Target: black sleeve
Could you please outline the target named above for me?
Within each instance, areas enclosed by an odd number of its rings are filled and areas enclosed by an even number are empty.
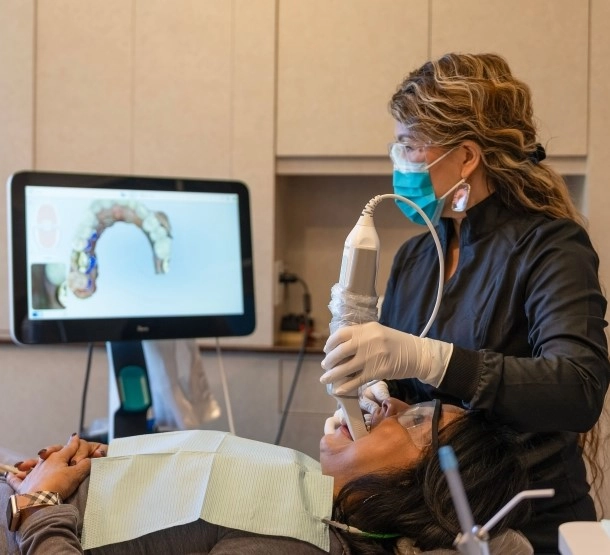
[[[610,369],[605,331],[606,301],[602,293],[597,274],[598,258],[584,229],[571,222],[556,220],[540,228],[518,245],[523,266],[520,270],[526,284],[523,302],[528,322],[528,333],[532,357],[517,357],[491,351],[470,351],[456,346],[444,379],[438,390],[462,398],[471,408],[487,410],[496,417],[524,431],[539,432],[558,430],[585,432],[593,426],[600,416],[609,381]]]

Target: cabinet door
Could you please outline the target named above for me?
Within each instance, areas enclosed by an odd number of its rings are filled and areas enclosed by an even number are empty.
[[[198,0],[135,0],[134,58],[134,173],[207,177],[228,177],[231,154],[231,140],[232,19],[232,2],[202,2]]]
[[[33,50],[35,42],[33,16],[35,9],[33,0],[14,2],[10,0],[0,0],[0,66],[3,70],[0,74],[0,146],[0,182],[5,183],[10,175],[20,170],[31,168],[33,164],[33,142],[34,138],[33,125],[34,112],[33,108],[34,60]],[[0,200],[0,268],[8,268],[7,250],[6,199],[6,194],[1,194]],[[9,322],[8,295],[4,292],[0,297],[0,337],[8,336]],[[8,292],[7,273],[4,269],[0,273],[0,291]],[[4,414],[9,416],[10,410]]]
[[[534,112],[537,116],[541,141],[552,156],[585,155],[587,151],[587,104],[589,3],[570,0],[539,0],[535,2],[528,0],[469,0],[433,0],[431,14],[431,56],[435,58],[449,51],[474,52],[493,52],[503,55],[508,61],[515,75],[531,85],[534,101]]]
[[[405,74],[417,64],[426,59],[428,50],[428,1],[397,2],[393,0],[306,0],[281,0],[279,4],[278,61],[277,156],[335,156],[384,155],[393,135],[393,124],[387,108],[390,97]]]
[[[121,173],[130,170],[131,97],[130,90],[132,74],[131,57],[131,44],[132,10],[129,2],[122,0],[93,0],[89,2],[76,2],[69,0],[36,3],[35,90],[35,167],[46,170]]]

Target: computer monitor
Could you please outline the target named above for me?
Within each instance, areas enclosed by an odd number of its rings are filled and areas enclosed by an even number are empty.
[[[255,327],[255,314],[249,196],[247,187],[239,181],[42,172],[18,172],[8,179],[8,233],[10,332],[14,341],[25,344],[41,344],[106,341],[110,374],[108,439],[152,431],[152,399],[147,367],[148,340],[238,336],[250,335]]]
[[[10,330],[15,342],[29,344],[236,336],[249,335],[255,328],[255,318],[249,196],[246,186],[239,181],[38,172],[19,172],[10,177],[8,183]]]

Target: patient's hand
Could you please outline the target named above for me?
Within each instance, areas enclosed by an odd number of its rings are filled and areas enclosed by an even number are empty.
[[[80,438],[78,449],[72,460],[73,463],[77,463],[86,458],[94,458],[105,457],[107,453],[107,445],[97,442],[89,442]],[[52,453],[57,452],[65,446],[55,444],[42,449],[37,453],[41,460],[46,460]]]
[[[75,465],[85,458],[94,458],[105,457],[107,453],[107,445],[102,443],[94,442],[89,442],[79,438],[79,442],[78,449],[71,461]],[[21,472],[17,475],[22,481],[26,476],[36,465],[45,460],[52,454],[61,450],[65,446],[57,444],[53,444],[42,449],[38,452],[38,458],[27,459],[15,465]]]
[[[50,491],[59,493],[62,499],[69,497],[90,472],[91,462],[90,457],[83,457],[77,462],[73,462],[75,458],[83,447],[78,436],[74,435],[69,440],[67,444],[56,451],[49,453],[45,453],[46,459],[37,461],[28,474],[23,473],[24,467],[30,461],[26,461],[19,466],[20,474],[7,476],[7,481],[17,493],[30,493],[38,491]],[[88,444],[94,446],[98,444]]]

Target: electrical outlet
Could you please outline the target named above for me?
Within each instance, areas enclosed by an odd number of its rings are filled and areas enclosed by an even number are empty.
[[[278,306],[282,303],[283,295],[283,286],[280,282],[280,276],[285,270],[285,266],[283,260],[276,260],[274,264],[275,268],[274,273],[275,277],[274,288],[274,295],[275,299],[274,306]]]

